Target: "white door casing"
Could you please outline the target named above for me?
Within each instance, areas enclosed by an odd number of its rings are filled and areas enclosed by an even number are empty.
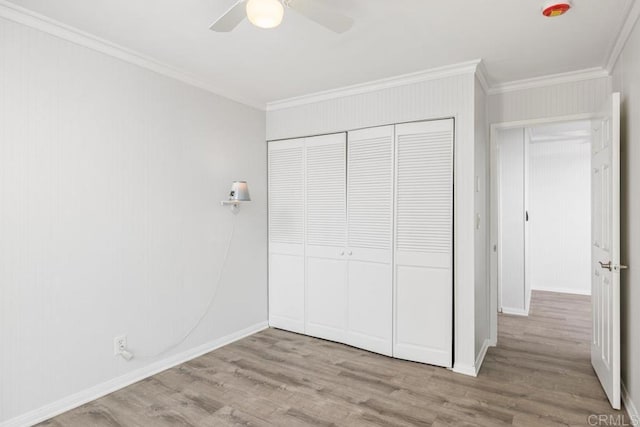
[[[395,173],[396,177],[394,279],[394,328],[393,351],[394,357],[448,367],[452,367],[453,349],[453,159],[454,125],[453,119],[396,125],[396,140]]]
[[[621,392],[620,377],[620,274],[621,270],[620,249],[620,94],[615,92],[607,106],[605,119],[594,121],[592,149],[591,179],[592,199],[592,308],[593,326],[591,348],[591,362],[613,408],[620,409]]]
[[[496,134],[499,151],[498,160],[499,164],[498,225],[499,229],[498,258],[499,310],[507,314],[528,315],[525,279],[526,261],[526,225],[525,221],[526,213],[526,145],[524,128],[502,129]]]

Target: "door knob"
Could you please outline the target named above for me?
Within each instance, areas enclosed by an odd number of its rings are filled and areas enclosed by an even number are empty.
[[[609,269],[607,270],[612,271],[612,265],[611,261],[610,261],[606,263],[601,262],[603,261],[599,261],[600,266],[604,269]]]
[[[354,253],[352,251],[348,251],[348,255],[350,256]]]
[[[343,256],[345,255],[345,251],[343,251],[345,250],[341,251],[340,255]]]

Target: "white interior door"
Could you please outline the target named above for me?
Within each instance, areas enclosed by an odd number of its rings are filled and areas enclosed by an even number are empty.
[[[591,360],[595,371],[614,409],[620,409],[620,273],[621,269],[620,258],[620,93],[613,93],[612,101],[607,108],[607,115],[605,119],[597,122],[594,131],[592,154],[592,175],[591,179],[592,197],[592,286],[593,329],[591,351]]]
[[[321,338],[342,342],[346,342],[347,320],[347,300],[348,296],[347,281],[346,220],[346,133],[306,138],[306,316],[305,329],[307,334]]]
[[[394,314],[394,329],[393,352],[394,357],[448,367],[452,367],[453,335],[453,150],[454,124],[452,119],[396,125],[396,190]]]
[[[394,125],[355,131],[348,133],[347,184],[347,202],[348,236],[347,246],[348,264],[348,318],[347,333],[348,344],[387,355],[392,355],[392,250]]]
[[[271,142],[268,146],[269,234],[269,322],[271,326],[304,334],[305,269],[304,247],[305,229],[304,149],[305,139]]]

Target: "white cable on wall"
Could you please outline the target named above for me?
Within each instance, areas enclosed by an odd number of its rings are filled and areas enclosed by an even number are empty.
[[[220,287],[222,277],[229,255],[231,243],[233,239],[235,228],[236,214],[233,215],[231,230],[226,246],[222,265],[219,272],[214,291],[205,310],[194,325],[192,326],[180,340],[157,353],[152,355],[134,355],[135,359],[143,360],[154,359],[176,348],[186,341],[200,325],[211,309],[212,307]]]

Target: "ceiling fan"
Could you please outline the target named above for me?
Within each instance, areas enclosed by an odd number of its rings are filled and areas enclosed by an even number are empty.
[[[262,28],[274,28],[281,24],[284,14],[285,8],[291,9],[326,28],[337,33],[344,33],[352,27],[353,19],[335,12],[326,7],[316,0],[239,0],[225,13],[210,26],[211,30],[218,32],[231,32],[246,16],[253,25]]]

